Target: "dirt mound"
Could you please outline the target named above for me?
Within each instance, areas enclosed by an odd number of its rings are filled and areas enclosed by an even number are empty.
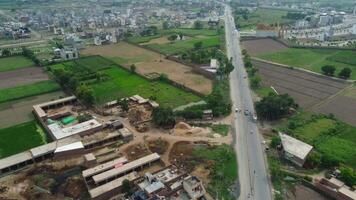
[[[184,122],[180,122],[176,124],[174,128],[175,129],[179,129],[190,130],[192,127],[188,124]]]

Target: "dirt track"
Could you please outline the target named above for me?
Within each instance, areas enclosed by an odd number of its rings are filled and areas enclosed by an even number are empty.
[[[242,42],[243,47],[247,50],[250,55],[253,56],[260,54],[277,52],[282,50],[288,48],[282,44],[273,40],[274,39],[258,39],[254,40],[247,40]]]
[[[0,89],[14,87],[19,85],[23,85],[37,82],[47,80],[49,79],[48,75],[44,72],[42,68],[38,67],[30,67],[26,68],[23,68],[11,71],[1,72],[0,75]]]

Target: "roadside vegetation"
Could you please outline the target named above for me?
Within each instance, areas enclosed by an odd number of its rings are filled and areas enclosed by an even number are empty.
[[[25,123],[1,129],[0,130],[0,158],[2,158],[16,154],[24,151],[47,143],[47,138],[45,133],[43,129],[34,121],[30,121]]]
[[[211,176],[211,182],[209,182],[207,190],[211,195],[218,199],[223,199],[232,200],[236,198],[231,194],[232,188],[237,178],[237,163],[236,156],[234,150],[230,146],[224,145],[208,147],[199,147],[195,149],[193,153],[196,161],[201,162],[208,164],[211,171],[210,178]]]

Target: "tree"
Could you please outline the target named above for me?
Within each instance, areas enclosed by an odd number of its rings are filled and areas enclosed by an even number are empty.
[[[129,106],[128,101],[125,97],[124,99],[119,100],[118,103],[123,111],[126,112],[130,111],[129,110]]]
[[[136,72],[136,68],[135,64],[132,64],[130,67],[130,69],[131,73],[135,73]]]
[[[89,106],[93,105],[95,101],[94,92],[94,90],[90,87],[86,85],[80,85],[76,90],[76,95],[77,95],[79,99],[81,99],[83,103]]]
[[[170,41],[172,41],[176,40],[178,36],[175,34],[168,36],[168,38],[166,38]]]
[[[347,79],[349,78],[352,72],[352,70],[350,68],[346,67],[344,68],[340,71],[338,75],[340,78]]]
[[[271,140],[270,146],[273,148],[277,148],[277,146],[281,144],[281,140],[279,136],[273,136]]]
[[[336,69],[334,66],[330,65],[324,65],[321,69],[324,74],[328,76],[333,76]]]
[[[263,118],[269,120],[275,120],[280,118],[288,113],[291,108],[296,108],[297,106],[292,98],[287,94],[280,95],[276,95],[270,94],[269,96],[265,97],[261,100],[255,104],[256,110],[257,113],[260,118]]]
[[[77,118],[77,119],[80,123],[91,120],[93,118],[90,114],[84,113],[85,114],[80,114]]]
[[[166,30],[167,29],[169,28],[169,24],[168,21],[164,21],[162,24],[162,28]]]
[[[340,168],[340,179],[345,182],[345,184],[351,187],[356,185],[356,171],[353,169],[349,167],[348,167],[345,166]]]
[[[306,163],[312,168],[319,167],[321,164],[321,154],[318,153],[314,151],[312,151],[308,156],[306,160]]]
[[[250,84],[251,88],[256,89],[260,87],[261,79],[259,76],[255,76],[251,78],[250,79]]]
[[[194,49],[201,49],[203,45],[203,42],[201,41],[194,43]]]
[[[130,195],[132,192],[133,186],[132,182],[127,179],[125,179],[124,181],[123,179],[122,186],[122,192],[124,192],[126,194]]]
[[[6,57],[11,56],[11,51],[7,49],[3,49],[2,52],[2,56]]]
[[[203,29],[204,25],[201,21],[197,20],[194,22],[194,28],[197,29]]]
[[[174,114],[172,109],[170,108],[165,108],[157,107],[159,108],[155,108],[152,113],[153,121],[156,125],[163,127],[170,127],[174,126],[175,122]]]

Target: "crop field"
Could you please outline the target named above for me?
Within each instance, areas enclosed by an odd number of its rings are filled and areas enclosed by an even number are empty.
[[[214,36],[218,35],[217,31],[216,30],[204,29],[196,29],[180,28],[176,28],[178,29],[174,29],[160,30],[159,31],[157,35],[149,36],[137,36],[129,38],[128,41],[138,44],[142,43],[146,43],[154,39],[165,37],[166,39],[168,35],[181,33],[182,34],[186,36],[192,37],[197,36]]]
[[[0,128],[11,126],[33,120],[34,118],[32,111],[33,110],[32,106],[38,104],[49,101],[57,99],[66,95],[61,91],[55,91],[57,92],[53,92],[34,96],[24,98],[17,100],[0,103]]]
[[[29,149],[46,143],[47,139],[46,135],[41,127],[34,121],[30,121],[17,125],[1,129],[0,130],[0,159]]]
[[[114,45],[96,46],[92,46],[87,48],[80,53],[83,55],[100,55],[107,58],[124,67],[129,68],[133,63],[136,67],[136,72],[142,75],[145,75],[155,73],[162,74],[162,73],[167,75],[169,79],[182,84],[196,91],[206,95],[210,93],[212,89],[212,81],[199,74],[193,72],[191,67],[166,59],[165,59],[163,55],[123,42]]]
[[[239,24],[240,28],[243,29],[253,29],[258,24],[273,24],[277,23],[282,24],[287,24],[293,22],[293,20],[287,19],[283,17],[287,15],[287,11],[268,9],[266,9],[260,8],[255,11],[251,13],[250,14],[247,20],[243,19],[243,17],[239,17],[239,20],[237,20],[237,24]]]
[[[164,106],[175,107],[186,104],[190,102],[201,101],[200,97],[187,92],[162,81],[150,81],[126,70],[117,65],[112,62],[101,57],[96,56],[91,59],[101,58],[97,60],[93,60],[97,64],[96,69],[100,69],[100,73],[106,74],[108,80],[98,81],[88,76],[89,73],[93,73],[92,68],[82,68],[80,73],[75,73],[78,79],[90,85],[93,89],[97,104],[101,104],[119,98],[126,97],[138,94],[146,98],[155,97],[158,103]],[[67,62],[63,64],[57,64],[52,66],[53,69],[58,68],[63,68],[74,71],[78,70],[76,63],[81,63],[81,60],[74,62]]]
[[[51,92],[60,90],[60,86],[55,82],[50,80],[46,81],[43,81],[27,85],[23,85],[10,88],[2,89],[0,91],[0,103],[4,102],[23,98]]]
[[[0,89],[15,87],[21,85],[32,84],[36,82],[48,80],[49,79],[48,75],[44,72],[42,68],[38,67],[29,67],[25,68],[21,68],[14,70],[2,72],[0,72]]]
[[[261,54],[278,52],[289,48],[284,45],[271,39],[257,39],[255,40],[247,40],[242,42],[243,47],[244,47],[251,56],[255,56]]]
[[[277,42],[270,39],[263,39],[265,40],[244,41],[244,47],[246,48],[250,55],[263,59],[274,62],[295,67],[303,68],[314,72],[321,73],[321,67],[325,65],[332,65],[336,67],[335,74],[338,74],[341,69],[345,67],[350,67],[353,71],[350,78],[352,79],[356,79],[356,52],[348,50],[336,50],[324,49],[288,48]]]
[[[292,121],[298,125],[295,129],[290,130],[292,135],[314,146],[317,151],[328,157],[335,158],[343,163],[351,166],[356,169],[356,151],[353,150],[356,148],[356,128],[354,127],[339,121],[321,116],[313,116],[309,113],[299,113],[288,120],[291,122]],[[332,132],[333,129],[336,132]]]
[[[266,87],[273,86],[280,94],[287,93],[303,108],[308,108],[316,104],[333,95],[348,86],[348,84],[342,81],[338,81],[327,77],[320,76],[306,72],[300,71],[265,63],[258,61],[253,61],[253,65],[257,67],[262,78],[262,85]]]
[[[211,36],[213,37],[203,38],[195,38],[189,39],[182,41],[176,41],[171,43],[159,44],[153,44],[145,45],[148,47],[156,50],[163,54],[168,55],[172,55],[185,52],[185,51],[190,50],[194,48],[194,44],[198,42],[202,42],[202,48],[213,47],[219,47],[220,43],[220,36]]]
[[[29,59],[22,56],[11,56],[13,57],[0,58],[0,72],[8,71],[17,69],[22,68],[34,66],[34,63]]]

